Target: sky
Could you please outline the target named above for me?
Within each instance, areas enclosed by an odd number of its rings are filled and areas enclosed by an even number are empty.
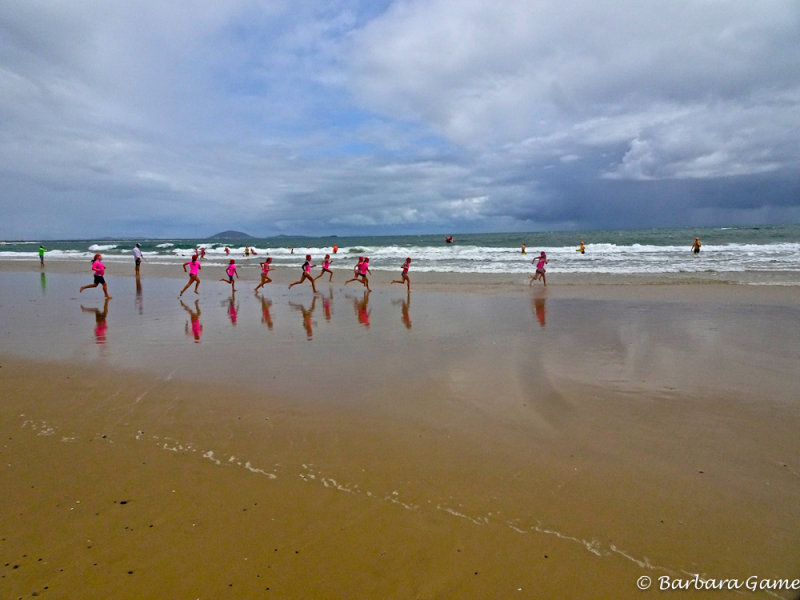
[[[0,239],[54,239],[102,237],[195,238],[231,229],[255,235],[371,235],[568,230],[800,223],[800,2],[775,0],[227,0],[218,3],[181,0],[6,0],[0,4]]]

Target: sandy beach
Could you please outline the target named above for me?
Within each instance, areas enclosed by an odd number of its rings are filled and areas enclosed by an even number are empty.
[[[107,274],[112,300],[105,304],[99,289],[77,290],[92,280],[85,262],[21,263],[0,262],[0,360],[3,494],[0,500],[0,598],[564,598],[641,598],[661,596],[660,585],[684,586],[670,594],[682,598],[799,598],[800,589],[752,589],[800,579],[800,437],[796,434],[800,409],[800,291],[797,287],[672,284],[584,285],[579,280],[532,287],[521,277],[412,274],[412,293],[389,283],[396,273],[374,273],[371,295],[338,269],[331,285],[320,278],[316,297],[307,284],[287,289],[300,270],[283,270],[256,296],[257,266],[246,263],[233,297],[218,265],[201,271],[200,293],[176,298],[186,279],[182,271],[144,262],[140,281],[133,278],[133,264],[111,265]],[[711,582],[741,589],[697,590],[697,581]]]

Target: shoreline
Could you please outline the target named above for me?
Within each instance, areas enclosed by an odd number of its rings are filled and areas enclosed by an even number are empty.
[[[689,273],[667,276],[636,275],[610,276],[605,274],[579,275],[549,274],[549,283],[546,287],[538,281],[529,286],[529,276],[518,274],[443,273],[433,272],[415,272],[412,267],[410,275],[413,291],[497,294],[522,293],[533,291],[563,298],[622,299],[626,298],[682,301],[793,304],[800,304],[800,285],[773,284],[761,282],[720,279],[718,276]],[[43,270],[37,261],[6,260],[0,259],[0,272],[71,274],[83,274],[90,281],[91,274],[86,261],[65,260],[47,261]],[[144,261],[141,267],[141,279],[172,279],[187,282],[187,277],[180,265],[169,265]],[[247,283],[255,285],[260,281],[260,269],[257,258],[238,261],[242,289],[249,289]],[[106,262],[108,281],[116,278],[135,279],[133,259],[124,261]],[[299,264],[296,268],[277,268],[270,272],[273,283],[267,285],[265,289],[285,286],[297,279]],[[380,288],[394,292],[405,290],[405,286],[390,285],[400,272],[377,270],[369,278]],[[224,263],[205,263],[200,273],[202,282],[212,282],[224,273]],[[350,278],[352,269],[334,268],[335,286]],[[327,279],[320,279],[320,283],[327,283]]]

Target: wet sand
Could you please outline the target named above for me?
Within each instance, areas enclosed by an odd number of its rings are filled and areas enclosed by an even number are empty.
[[[660,593],[636,589],[641,576],[683,578],[796,578],[800,555],[800,470],[797,290],[732,286],[557,286],[530,288],[524,280],[476,282],[451,276],[443,283],[412,275],[411,297],[380,272],[368,297],[338,272],[315,301],[307,284],[286,290],[293,273],[279,273],[260,298],[252,293],[256,272],[247,272],[234,299],[226,285],[204,271],[199,297],[175,298],[185,280],[145,263],[138,287],[133,277],[108,276],[112,299],[105,310],[99,289],[76,294],[87,278],[84,269],[0,265],[2,479],[0,597],[350,598],[637,598]],[[734,592],[688,591],[680,597],[734,597]],[[795,598],[798,592],[744,592],[753,597]]]

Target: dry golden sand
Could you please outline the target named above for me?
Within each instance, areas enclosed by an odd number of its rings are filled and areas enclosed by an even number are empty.
[[[327,370],[311,372],[331,377],[345,369],[344,380],[305,381],[302,395],[292,396],[290,385],[273,384],[273,392],[253,380],[257,367],[243,361],[227,385],[208,368],[186,379],[164,375],[173,370],[96,368],[84,362],[21,358],[5,347],[0,361],[0,598],[643,598],[661,593],[636,589],[638,577],[798,578],[800,494],[796,325],[780,320],[791,313],[795,291],[664,286],[656,295],[649,288],[517,288],[486,301],[502,303],[507,294],[532,294],[528,318],[536,330],[484,329],[468,319],[464,328],[476,330],[465,344],[449,329],[422,332],[423,316],[415,313],[415,338],[380,329],[384,339],[373,342],[365,336],[335,331],[336,346],[343,355]],[[693,340],[695,352],[659,329],[659,318],[675,329],[686,315],[686,303],[733,303],[732,317]],[[442,320],[461,304],[434,301],[437,291],[415,295],[413,310],[423,308]],[[531,352],[530,337],[539,329],[532,306],[547,299],[547,336],[541,354]],[[604,322],[622,299],[644,314],[651,306],[657,318]],[[285,353],[314,357],[325,340],[282,342]],[[290,381],[310,378],[303,360],[281,362],[281,376]],[[202,345],[149,350],[167,363]],[[672,592],[682,598],[740,597],[732,592]],[[560,326],[568,316],[579,321],[586,338]],[[797,593],[745,593],[750,597],[796,598]],[[121,307],[109,316],[111,332],[122,320]],[[347,372],[348,355],[368,363]],[[361,394],[358,379],[376,387]],[[385,344],[389,359],[372,349]],[[569,301],[575,295],[590,299],[584,304]]]

